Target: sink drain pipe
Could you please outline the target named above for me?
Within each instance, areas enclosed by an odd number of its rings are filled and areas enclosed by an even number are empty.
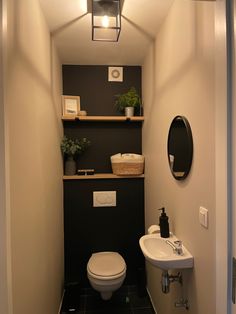
[[[182,286],[182,273],[180,272],[177,273],[177,275],[170,275],[166,270],[162,272],[161,284],[162,288],[162,292],[166,294],[169,293],[170,289],[170,284],[174,282],[179,282]]]
[[[162,292],[166,294],[170,292],[170,284],[174,282],[179,282],[182,286],[182,273],[180,272],[177,273],[177,275],[173,275],[168,273],[166,270],[162,272],[161,283],[162,288]],[[187,299],[185,299],[181,298],[179,301],[175,302],[175,307],[178,308],[183,308],[187,310],[189,310],[189,304]]]

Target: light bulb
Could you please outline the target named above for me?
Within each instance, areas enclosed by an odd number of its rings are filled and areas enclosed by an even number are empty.
[[[102,26],[106,28],[109,27],[109,17],[106,15],[105,14],[102,18]]]

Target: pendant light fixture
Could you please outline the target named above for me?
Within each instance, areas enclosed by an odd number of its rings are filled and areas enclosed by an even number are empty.
[[[120,0],[92,0],[92,40],[97,41],[101,41],[116,42],[118,41],[121,29],[121,15]]]

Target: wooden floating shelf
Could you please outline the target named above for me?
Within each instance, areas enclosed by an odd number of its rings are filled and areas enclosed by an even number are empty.
[[[144,178],[144,174],[140,175],[130,175],[118,176],[111,173],[96,173],[98,174],[90,175],[76,175],[68,176],[64,175],[63,178],[63,180],[86,180],[90,179],[94,180],[99,179],[123,179],[130,178],[128,179]]]
[[[65,121],[103,121],[118,121],[116,122],[123,121],[131,121],[133,122],[144,121],[144,117],[142,116],[135,116],[131,117],[121,116],[72,116],[66,115],[68,116],[62,116],[62,120]]]

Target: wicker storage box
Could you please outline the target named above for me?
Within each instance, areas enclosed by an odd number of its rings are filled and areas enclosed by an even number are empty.
[[[113,174],[122,176],[123,175],[139,175],[143,174],[144,168],[144,156],[136,154],[117,154],[112,156],[111,157],[111,161]]]

